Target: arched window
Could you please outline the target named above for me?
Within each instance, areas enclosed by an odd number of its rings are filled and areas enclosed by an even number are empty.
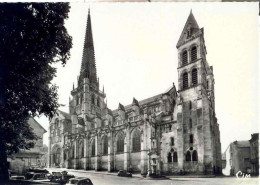
[[[174,137],[170,137],[170,145],[173,146],[174,146]]]
[[[97,97],[97,106],[100,107],[100,99],[101,98]]]
[[[182,65],[186,65],[188,62],[188,58],[187,54],[188,54],[186,50],[182,53]]]
[[[195,45],[193,48],[192,46],[191,53],[191,61],[195,61],[197,58],[197,48]]]
[[[103,151],[102,149],[103,152],[103,155],[107,155],[108,153],[108,139],[106,135],[103,137],[102,144]]]
[[[95,124],[92,122],[91,123],[91,129],[94,129],[95,128]]]
[[[80,103],[82,104],[84,100],[84,97],[82,93],[81,96]]]
[[[188,74],[186,71],[183,75],[183,89],[188,88]]]
[[[168,158],[168,162],[172,162],[172,157],[171,152],[169,152],[167,158]]]
[[[186,156],[186,161],[191,161],[191,155],[190,151],[187,151]]]
[[[198,161],[198,157],[197,152],[195,149],[192,154],[192,161]]]
[[[60,162],[60,158],[61,150],[59,147],[56,151],[55,158],[55,162],[57,166]]]
[[[72,145],[71,154],[71,158],[74,159],[75,151],[75,147],[76,146]]]
[[[190,143],[193,143],[193,134],[190,134]]]
[[[139,152],[141,149],[141,134],[139,130],[137,129],[136,129],[133,134],[132,139],[132,151],[135,152]]]
[[[92,157],[95,156],[95,139],[92,140],[91,151],[91,155]]]
[[[84,142],[82,141],[80,141],[79,146],[79,154],[82,159],[84,156]]]
[[[196,68],[192,70],[192,83],[193,85],[197,85],[198,81],[197,73],[197,69]]]
[[[173,155],[173,162],[178,162],[178,159],[177,152],[174,152]]]
[[[118,135],[117,140],[117,153],[121,153],[124,152],[124,135],[121,131]]]
[[[91,101],[92,104],[95,104],[95,98],[94,94],[92,94]]]

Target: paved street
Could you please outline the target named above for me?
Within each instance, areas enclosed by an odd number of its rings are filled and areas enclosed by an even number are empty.
[[[99,174],[91,172],[77,172],[68,170],[69,173],[74,175],[77,176],[83,177],[87,177],[91,179],[94,185],[148,185],[191,185],[189,184],[196,185],[201,185],[199,184],[208,185],[241,185],[255,185],[259,183],[258,178],[242,179],[238,179],[234,177],[227,177],[205,178],[175,178],[163,180],[149,180],[145,178],[139,178],[135,177],[131,178],[124,177],[120,177],[113,175]],[[54,172],[55,171],[60,170],[55,168]],[[53,169],[49,170],[53,171]]]

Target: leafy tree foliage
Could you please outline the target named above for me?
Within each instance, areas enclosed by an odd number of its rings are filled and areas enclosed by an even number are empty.
[[[52,65],[60,61],[64,66],[70,55],[70,49],[72,46],[72,40],[67,31],[64,25],[64,21],[68,18],[69,8],[69,3],[1,3],[0,7],[0,100],[0,178],[6,178],[6,156],[19,151],[19,149],[27,149],[33,146],[36,135],[32,132],[30,127],[27,122],[28,118],[43,114],[48,117],[52,117],[59,106],[57,92],[57,86],[50,83],[55,76],[56,70]]]

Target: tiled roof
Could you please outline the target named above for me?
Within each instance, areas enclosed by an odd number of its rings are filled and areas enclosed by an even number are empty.
[[[237,141],[233,142],[238,146],[236,147],[250,147],[250,142],[247,140],[243,141]]]
[[[60,110],[57,111],[65,117],[65,118],[70,120],[71,119],[71,115],[68,113],[64,112]]]
[[[28,121],[29,125],[31,125],[35,123],[37,125],[44,130],[44,134],[45,133],[47,132],[44,127],[40,124],[33,118],[29,118]]]

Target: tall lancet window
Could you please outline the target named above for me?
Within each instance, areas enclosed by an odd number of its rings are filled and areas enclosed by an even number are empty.
[[[188,55],[187,57],[188,54],[186,49],[184,52],[183,50],[182,57],[182,65],[186,65],[188,62]]]
[[[188,74],[186,71],[183,75],[183,89],[189,88],[188,87]]]
[[[102,147],[103,155],[107,155],[108,153],[108,139],[106,135],[103,137],[102,143]]]
[[[95,156],[95,140],[94,138],[92,142],[91,148],[92,152],[91,150],[91,155],[92,157]]]
[[[119,134],[118,132],[117,139],[117,153],[121,153],[124,152],[124,135],[121,131]]]
[[[198,83],[197,70],[196,68],[192,70],[192,83],[193,85],[197,85]]]
[[[197,58],[197,47],[195,46],[193,46],[191,50],[191,61],[195,61]]]
[[[132,151],[135,152],[139,152],[141,149],[141,134],[139,130],[137,129],[136,129],[133,134],[132,139]]]

